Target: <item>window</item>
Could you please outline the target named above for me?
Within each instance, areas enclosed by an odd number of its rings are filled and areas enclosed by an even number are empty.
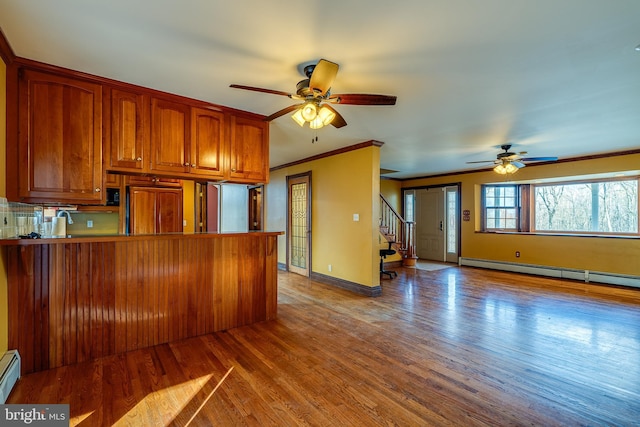
[[[484,186],[485,225],[486,230],[505,230],[518,231],[518,204],[519,199],[518,194],[518,186],[514,185],[503,186],[493,185]]]
[[[534,210],[535,214],[534,229],[538,231],[544,231],[606,233],[614,233],[633,234],[638,233],[638,179],[634,180],[608,181],[538,185],[534,187]]]
[[[542,184],[487,185],[483,186],[483,222],[485,231],[530,231],[540,233],[566,233],[608,235],[640,235],[638,220],[640,206],[638,191],[640,177],[629,179],[546,183]]]

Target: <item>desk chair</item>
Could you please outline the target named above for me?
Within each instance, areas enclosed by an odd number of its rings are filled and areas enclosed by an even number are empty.
[[[389,248],[387,249],[380,249],[380,274],[384,276],[384,275],[388,275],[390,279],[397,277],[397,273],[394,271],[385,271],[384,268],[383,261],[388,255],[392,255],[396,254],[396,251],[391,248],[392,242],[389,242]]]

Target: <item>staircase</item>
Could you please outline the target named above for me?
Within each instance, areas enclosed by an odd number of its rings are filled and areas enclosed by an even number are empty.
[[[380,198],[380,230],[387,241],[391,243],[391,247],[401,254],[403,261],[403,265],[408,266],[415,266],[417,258],[415,254],[415,223],[412,221],[407,221],[399,215],[381,193]]]

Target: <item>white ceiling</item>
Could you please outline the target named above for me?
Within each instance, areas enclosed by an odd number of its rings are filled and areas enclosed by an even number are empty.
[[[381,167],[400,171],[387,176],[403,178],[482,168],[465,162],[494,159],[502,143],[513,143],[516,151],[527,151],[529,156],[572,157],[640,148],[640,50],[640,0],[379,0],[299,0],[120,0],[98,1],[76,0],[0,0],[0,26],[17,56],[40,61],[261,114],[268,115],[293,103],[286,97],[228,88],[233,83],[295,93],[295,84],[302,79],[298,66],[323,57],[341,65],[331,93],[374,93],[398,96],[397,106],[336,106],[349,125],[338,130],[330,126],[317,131],[318,142],[310,142],[317,132],[299,126],[286,115],[271,122],[271,167],[372,139],[384,142],[381,152]]]

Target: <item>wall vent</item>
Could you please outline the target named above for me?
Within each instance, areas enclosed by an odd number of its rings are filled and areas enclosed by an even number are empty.
[[[20,357],[17,350],[8,350],[0,360],[0,403],[4,404],[6,401],[13,387],[19,378],[20,376]]]

